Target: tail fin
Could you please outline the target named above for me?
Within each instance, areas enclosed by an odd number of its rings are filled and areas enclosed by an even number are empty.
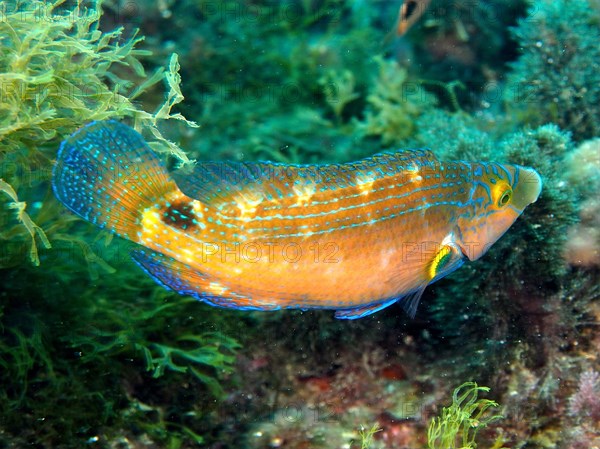
[[[161,161],[148,146],[140,135],[130,127],[115,121],[92,122],[62,142],[53,171],[53,189],[56,196],[65,206],[78,215],[102,228],[106,228],[125,238],[135,241],[140,225],[141,212],[166,194],[177,188]]]

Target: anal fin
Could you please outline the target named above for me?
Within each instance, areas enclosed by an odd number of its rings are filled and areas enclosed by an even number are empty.
[[[394,299],[388,300],[382,302],[374,303],[363,306],[359,306],[352,308],[337,310],[335,313],[335,318],[340,319],[345,319],[350,320],[359,319],[372,314],[381,310],[389,306],[397,301],[399,299],[395,298]]]
[[[414,318],[421,297],[425,289],[426,284],[411,293],[368,305],[345,309],[337,310],[335,313],[335,318],[340,319],[346,319],[350,320],[359,319],[377,312],[397,302],[399,302],[402,307],[411,318]]]
[[[200,272],[181,262],[157,252],[142,249],[132,251],[132,257],[137,264],[159,284],[180,294],[191,296],[212,306],[242,310],[270,310],[269,305],[256,304],[248,297],[236,293]]]

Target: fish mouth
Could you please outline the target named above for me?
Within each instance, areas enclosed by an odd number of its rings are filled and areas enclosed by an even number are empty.
[[[515,208],[521,211],[530,204],[536,202],[541,193],[543,182],[541,177],[536,170],[528,167],[519,167],[519,180],[514,189],[512,204]]]

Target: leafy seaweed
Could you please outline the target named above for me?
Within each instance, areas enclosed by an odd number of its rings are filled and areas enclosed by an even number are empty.
[[[403,69],[394,61],[384,60],[381,56],[374,59],[378,66],[379,72],[367,99],[369,106],[366,110],[364,122],[359,123],[359,130],[368,135],[380,135],[383,145],[397,145],[414,135],[416,131],[416,123],[419,117],[426,111],[431,109],[436,103],[435,97],[424,89],[422,85],[409,79],[407,71]]]
[[[473,449],[477,447],[475,440],[479,431],[495,421],[502,419],[503,415],[492,414],[490,409],[498,407],[497,403],[491,400],[478,398],[481,392],[489,392],[489,387],[479,386],[474,382],[465,382],[453,391],[451,406],[443,407],[441,416],[431,419],[427,434],[429,449]]]
[[[160,121],[174,119],[195,127],[179,113],[171,113],[171,108],[182,100],[179,82],[177,56],[173,54],[167,70],[160,69],[148,77],[139,58],[150,55],[150,51],[137,48],[143,39],[135,34],[125,39],[123,27],[103,33],[98,28],[102,10],[100,0],[90,5],[80,0],[72,7],[66,6],[63,1],[13,1],[4,3],[0,23],[0,174],[2,189],[13,200],[9,208],[17,209],[18,222],[13,224],[6,207],[0,208],[0,241],[25,239],[28,234],[37,233],[46,248],[50,244],[44,240],[43,226],[37,225],[27,212],[27,204],[35,203],[40,206],[36,212],[44,215],[44,209],[52,206],[53,200],[42,201],[44,192],[48,192],[52,160],[61,140],[87,122],[112,118],[132,118],[137,129],[149,132],[153,138],[152,146],[173,155],[183,163],[190,162],[185,153],[163,136],[158,127]],[[168,87],[167,97],[156,113],[148,113],[134,103],[137,97],[164,79]],[[34,264],[39,261],[33,241],[30,257]],[[17,201],[17,193],[25,200]],[[144,80],[135,85],[135,78]]]
[[[141,275],[128,259],[128,246],[119,241],[93,240],[98,231],[66,212],[50,192],[51,167],[61,140],[89,121],[113,118],[130,120],[136,128],[150,137],[152,147],[182,164],[191,162],[184,151],[164,137],[159,127],[167,119],[192,127],[196,125],[172,109],[182,101],[177,55],[171,55],[167,69],[160,68],[148,76],[140,58],[150,57],[150,52],[138,48],[144,39],[119,27],[112,31],[101,31],[102,2],[33,1],[2,2],[0,11],[0,305],[0,446],[33,444],[66,448],[93,443],[108,445],[120,435],[144,431],[149,439],[174,448],[186,441],[202,442],[200,421],[192,417],[204,415],[203,399],[222,395],[221,383],[231,372],[238,344],[209,312],[200,323],[181,315],[187,304],[197,302],[178,298],[176,302],[164,304],[169,294],[149,280],[139,281]],[[144,93],[152,93],[164,79],[167,89],[164,100],[155,101],[156,113],[148,112],[138,105]],[[195,387],[187,400],[172,400],[171,388],[183,384]],[[36,239],[41,242],[44,250],[38,250]],[[147,395],[148,385],[156,395]]]

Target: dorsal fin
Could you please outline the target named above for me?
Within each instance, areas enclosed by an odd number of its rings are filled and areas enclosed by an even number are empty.
[[[311,186],[318,186],[323,189],[341,188],[356,185],[358,179],[364,176],[374,180],[386,176],[391,176],[401,171],[415,169],[425,165],[433,166],[438,159],[428,149],[397,151],[380,153],[356,162],[341,164],[327,164],[295,165],[266,162],[209,162],[199,163],[190,171],[185,169],[172,174],[176,183],[185,194],[206,204],[218,205],[229,202],[238,195],[262,197],[268,199],[291,195],[296,190]]]

